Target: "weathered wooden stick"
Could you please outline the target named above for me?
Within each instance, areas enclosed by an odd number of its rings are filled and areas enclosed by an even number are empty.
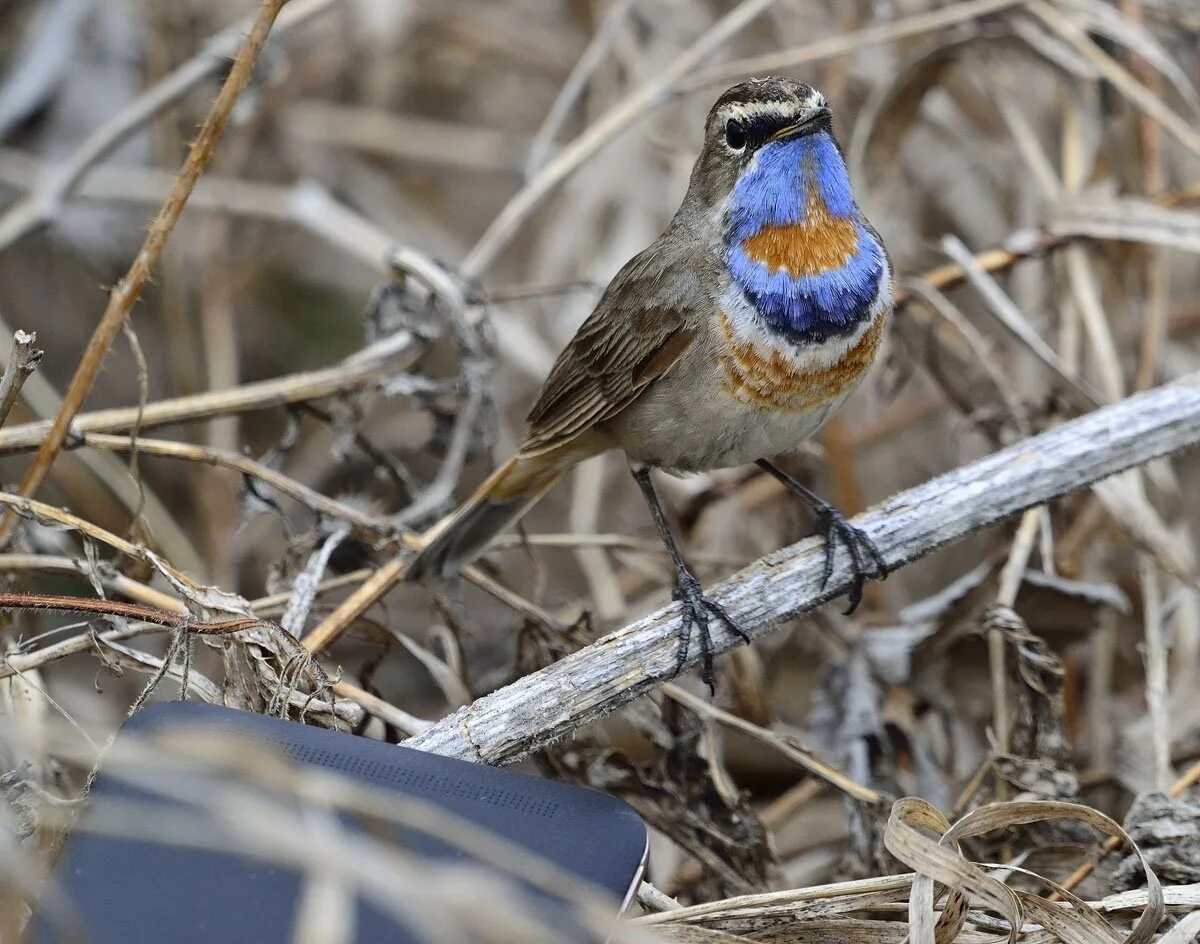
[[[1112,474],[1200,442],[1200,374],[1193,374],[1173,383],[1124,400],[1026,440],[897,495],[854,521],[876,542],[889,568],[896,569],[968,534]],[[615,632],[554,664],[516,681],[456,711],[405,744],[449,756],[496,764],[510,763],[562,737],[667,680],[675,660],[679,622],[678,608],[672,604]],[[751,637],[763,635],[786,619],[810,610],[848,590],[852,582],[847,552],[839,547],[829,585],[822,587],[823,541],[815,536],[757,560],[710,591]],[[715,621],[712,629],[715,652],[727,652],[740,642]],[[694,643],[687,664],[698,662],[699,650]]]

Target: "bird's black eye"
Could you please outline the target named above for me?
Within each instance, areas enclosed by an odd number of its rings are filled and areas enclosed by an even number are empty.
[[[746,146],[747,140],[747,133],[743,125],[735,119],[730,119],[726,125],[725,131],[726,141],[729,148],[735,151],[740,151]]]

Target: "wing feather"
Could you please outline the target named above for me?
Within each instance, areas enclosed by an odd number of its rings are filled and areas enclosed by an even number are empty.
[[[650,385],[674,365],[697,335],[696,326],[707,297],[700,287],[701,277],[694,257],[681,254],[669,255],[661,242],[632,260],[614,279],[596,307],[557,359],[528,418],[528,432],[520,453],[527,456],[561,446],[624,410]]]

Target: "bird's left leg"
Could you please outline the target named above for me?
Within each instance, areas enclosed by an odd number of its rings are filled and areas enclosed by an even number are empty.
[[[715,695],[712,642],[709,630],[710,616],[716,616],[732,632],[749,644],[750,638],[719,604],[704,595],[702,587],[682,556],[667,523],[665,515],[652,484],[648,467],[634,467],[632,473],[645,498],[657,529],[675,568],[676,576],[673,598],[680,603],[682,623],[676,663],[673,675],[678,675],[687,657],[693,628],[698,629],[703,661],[702,678]]]
[[[759,459],[756,464],[806,501],[817,515],[824,533],[826,558],[822,586],[827,584],[832,574],[835,546],[839,540],[846,546],[850,554],[854,573],[854,583],[849,594],[849,606],[845,614],[853,613],[861,601],[863,584],[872,577],[882,580],[888,576],[889,571],[876,544],[865,532],[851,525],[839,511],[794,478],[765,459]],[[866,557],[870,556],[875,573],[868,573]]]

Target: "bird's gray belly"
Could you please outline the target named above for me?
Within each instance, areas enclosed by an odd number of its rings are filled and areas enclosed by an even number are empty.
[[[636,402],[608,423],[606,429],[633,462],[672,471],[697,472],[742,465],[792,450],[817,431],[842,404],[844,396],[807,410],[783,411],[741,402],[720,390],[716,384],[697,384],[681,371],[673,371],[646,391]]]

